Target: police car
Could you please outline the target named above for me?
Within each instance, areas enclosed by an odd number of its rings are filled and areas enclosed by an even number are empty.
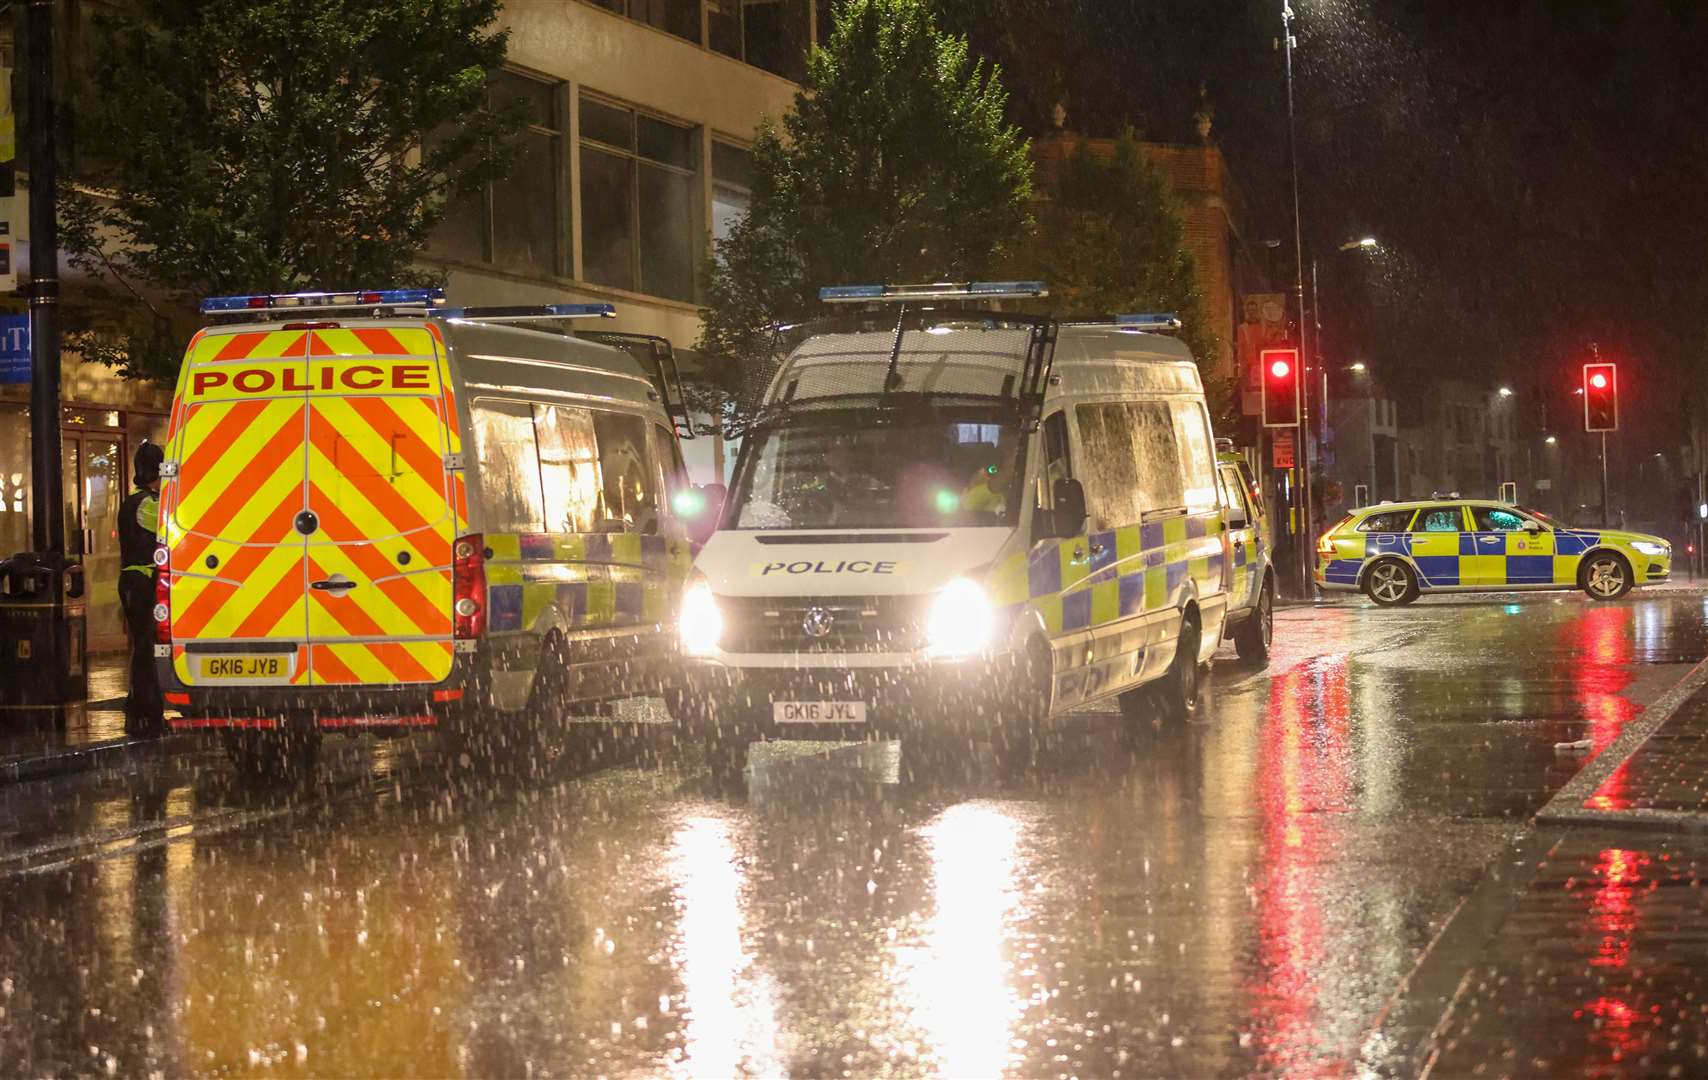
[[[1000,750],[1021,748],[1074,705],[1115,697],[1128,718],[1183,720],[1197,705],[1199,672],[1223,637],[1229,604],[1230,548],[1211,428],[1198,369],[1171,316],[1134,316],[1079,323],[963,306],[1004,297],[1045,295],[1040,283],[979,284],[925,287],[861,286],[825,290],[826,301],[875,305],[850,317],[788,329],[738,458],[719,528],[699,554],[680,614],[681,645],[705,716],[696,719],[710,743],[727,747],[765,738],[845,737],[903,729],[992,735]]]
[[[1325,590],[1362,591],[1379,606],[1411,604],[1423,592],[1455,592],[1581,589],[1595,600],[1615,600],[1634,587],[1666,580],[1670,573],[1671,545],[1662,538],[1623,530],[1571,528],[1538,511],[1492,501],[1466,500],[1429,500],[1383,504],[1354,511],[1320,537],[1316,583]]]
[[[322,732],[438,729],[454,742],[523,735],[540,725],[589,714],[673,676],[673,634],[667,631],[691,557],[691,542],[672,502],[688,488],[677,439],[684,416],[668,347],[658,340],[627,335],[554,333],[566,320],[611,318],[609,304],[452,310],[438,289],[216,297],[202,305],[211,322],[189,344],[169,418],[157,580],[157,666],[178,727],[223,729],[241,775],[311,766]]]

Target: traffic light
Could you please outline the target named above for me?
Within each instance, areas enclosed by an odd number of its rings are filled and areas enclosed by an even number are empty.
[[[1297,346],[1260,349],[1259,357],[1263,387],[1262,402],[1264,427],[1290,427],[1298,425],[1300,409],[1300,354]]]
[[[1588,433],[1618,430],[1618,392],[1617,365],[1613,363],[1591,363],[1583,365],[1583,388],[1585,415],[1585,429]]]

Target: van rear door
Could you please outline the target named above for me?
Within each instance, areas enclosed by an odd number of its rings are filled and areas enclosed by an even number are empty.
[[[190,344],[173,407],[167,448],[177,473],[163,484],[163,533],[168,547],[172,589],[173,666],[180,681],[190,686],[303,684],[306,680],[308,615],[305,594],[305,538],[295,526],[305,504],[308,356],[311,336],[305,331],[257,331],[232,328],[203,332]]]
[[[459,527],[460,475],[448,467],[456,425],[440,336],[431,325],[416,322],[314,330],[308,355],[307,477],[306,510],[314,519],[306,540],[307,627],[312,685],[387,685],[442,682],[451,673],[453,646],[451,546]]]

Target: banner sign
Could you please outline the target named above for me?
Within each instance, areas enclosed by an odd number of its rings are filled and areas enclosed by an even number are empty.
[[[31,380],[31,344],[28,315],[5,315],[0,317],[0,384],[28,384]]]

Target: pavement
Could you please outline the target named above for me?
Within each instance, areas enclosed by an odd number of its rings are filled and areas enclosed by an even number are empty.
[[[1687,766],[1650,747],[1708,716],[1700,701],[1708,634],[1702,596],[1681,589],[1602,606],[1572,595],[1429,599],[1401,612],[1344,602],[1278,612],[1276,656],[1264,671],[1219,661],[1199,717],[1176,730],[1124,725],[1112,710],[1086,711],[1037,768],[1010,774],[976,743],[955,760],[917,759],[906,743],[756,747],[745,784],[723,785],[702,768],[693,745],[580,741],[556,754],[452,767],[429,738],[333,740],[313,783],[267,792],[241,789],[214,742],[134,765],[0,787],[0,1072],[117,1074],[875,1076],[1699,1075],[1708,1017],[1699,872],[1708,866],[1708,836],[1625,819],[1555,820],[1569,812],[1695,811]]]
[[[161,738],[139,739],[124,734],[123,706],[128,689],[127,657],[123,654],[97,654],[90,657],[88,700],[72,703],[59,721],[30,719],[11,714],[0,714],[0,785],[101,769],[121,769],[186,749],[198,736],[172,735]]]

